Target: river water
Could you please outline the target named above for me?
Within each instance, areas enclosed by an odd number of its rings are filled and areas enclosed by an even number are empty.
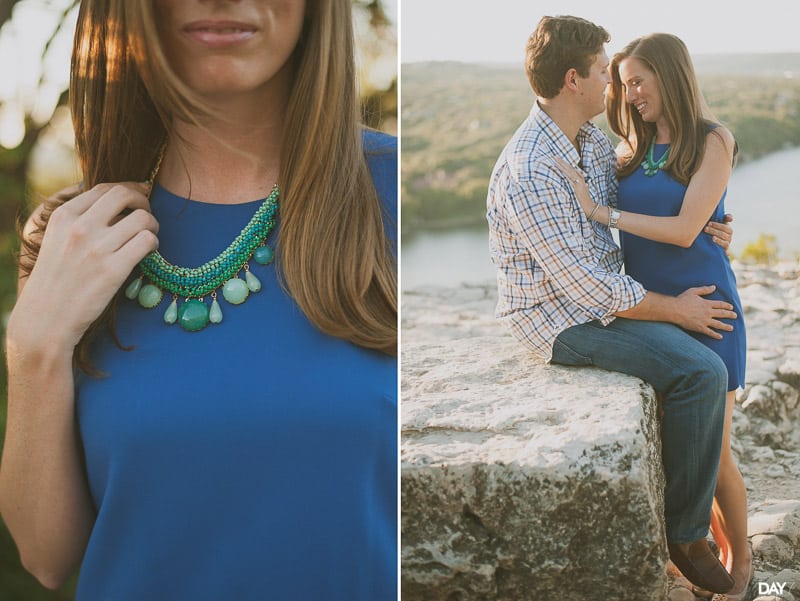
[[[761,233],[776,235],[780,256],[784,258],[792,258],[800,253],[800,147],[774,153],[735,168],[729,182],[726,210],[734,215],[734,239],[731,249],[735,256],[749,243],[755,241]],[[411,237],[403,237],[401,252],[401,286],[404,291],[427,285],[456,286],[463,283],[483,283],[493,280],[495,272],[488,253],[488,235],[485,227],[418,233]]]

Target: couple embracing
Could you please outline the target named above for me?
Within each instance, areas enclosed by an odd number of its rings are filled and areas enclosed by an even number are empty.
[[[605,29],[579,17],[543,17],[527,43],[526,72],[537,98],[530,114],[501,153],[492,175],[487,202],[492,258],[498,270],[499,301],[496,314],[515,336],[546,361],[573,366],[590,365],[639,377],[653,385],[661,400],[666,532],[670,558],[698,594],[732,601],[744,599],[752,574],[752,555],[747,542],[746,488],[729,446],[735,391],[745,382],[745,330],[735,279],[725,252],[732,232],[725,222],[723,201],[737,146],[731,133],[713,119],[703,100],[688,51],[680,39],[665,33],[637,38],[609,61],[604,48],[610,37]],[[605,110],[610,128],[623,140],[616,152],[605,134],[589,120]],[[719,551],[712,551],[706,538],[710,529]],[[610,230],[619,230],[620,250]]]

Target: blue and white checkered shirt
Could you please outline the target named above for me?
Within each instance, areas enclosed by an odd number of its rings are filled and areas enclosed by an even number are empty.
[[[616,206],[617,180],[614,170],[615,154],[608,137],[590,121],[582,126],[577,137],[581,150],[580,156],[574,145],[545,112],[535,103],[528,117],[505,147],[494,168],[487,198],[487,212],[492,260],[496,267],[499,298],[495,316],[511,330],[513,335],[546,361],[551,360],[553,343],[560,332],[575,325],[596,320],[607,326],[617,312],[629,309],[643,300],[646,291],[639,283],[619,273],[623,263],[621,253],[608,228],[587,219],[574,194],[568,180],[557,168],[554,157],[560,156],[573,165],[580,165],[586,176],[592,198],[601,204]]]

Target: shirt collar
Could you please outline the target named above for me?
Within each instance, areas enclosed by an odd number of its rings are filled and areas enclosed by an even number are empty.
[[[579,154],[572,142],[553,120],[540,106],[537,99],[533,104],[529,116],[530,121],[546,134],[552,145],[552,149],[558,155],[568,160],[573,165],[579,165],[581,161]],[[580,127],[577,137],[580,142],[583,156],[593,145],[592,134],[596,126],[588,120]]]

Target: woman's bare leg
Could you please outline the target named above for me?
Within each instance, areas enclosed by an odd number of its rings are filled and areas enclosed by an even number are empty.
[[[744,481],[733,456],[730,443],[731,437],[732,416],[735,403],[735,392],[728,392],[726,398],[726,414],[718,478],[712,514],[711,532],[720,549],[720,559],[735,579],[736,583],[730,594],[739,593],[747,585],[752,559],[747,537],[747,493]]]

